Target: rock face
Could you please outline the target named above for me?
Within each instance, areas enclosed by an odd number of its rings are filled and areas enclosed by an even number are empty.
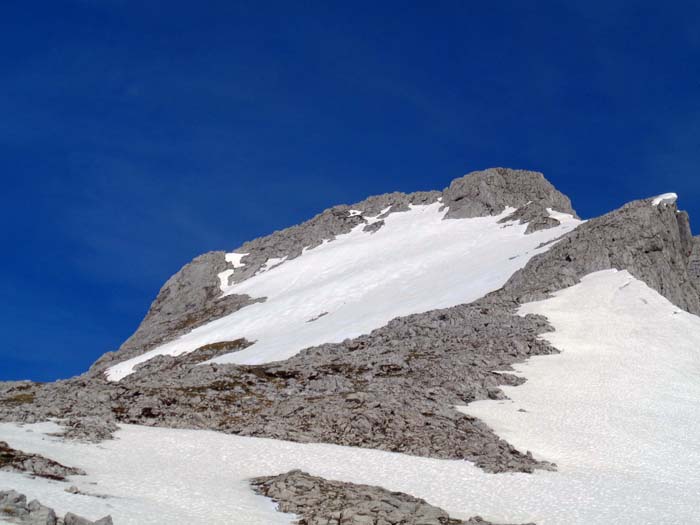
[[[698,251],[697,241],[692,238],[687,215],[678,211],[675,204],[652,206],[648,199],[630,203],[615,211],[587,222],[565,236],[547,252],[534,257],[525,268],[514,274],[504,287],[504,291],[521,302],[544,298],[548,293],[576,284],[581,277],[592,272],[608,269],[627,269],[632,275],[645,282],[678,306],[692,313],[700,313],[700,281],[697,270]]]
[[[222,251],[200,256],[170,279],[164,286],[137,332],[116,352],[104,356],[84,376],[44,385],[25,382],[0,383],[0,420],[32,422],[54,417],[66,422],[66,438],[98,441],[109,437],[119,422],[186,428],[204,428],[242,435],[373,448],[444,459],[468,459],[489,472],[524,471],[556,468],[510,446],[483,423],[454,409],[477,399],[504,397],[499,385],[519,385],[523,380],[506,372],[513,363],[556,351],[538,336],[551,329],[543,317],[517,315],[518,306],[574,284],[591,272],[613,268],[627,270],[686,311],[700,314],[700,239],[692,237],[687,216],[670,201],[653,205],[650,199],[635,202],[579,226],[514,274],[502,288],[473,303],[397,318],[371,333],[336,344],[326,344],[307,349],[285,361],[255,366],[203,363],[215,356],[251,345],[251,341],[239,340],[212,344],[180,357],[161,356],[150,360],[117,384],[108,382],[102,372],[109,364],[138,354],[209,321],[262,299],[236,295],[221,299],[219,274],[230,268]],[[574,214],[571,203],[538,173],[495,169],[468,175],[453,182],[444,192],[396,193],[371,198],[352,206],[339,206],[325,211],[308,222],[247,243],[236,250],[246,265],[234,275],[237,281],[251,277],[270,259],[297,258],[305,247],[315,246],[364,224],[370,232],[382,227],[382,216],[441,199],[449,209],[446,220],[503,213],[506,206],[518,207],[507,219],[527,223],[529,232],[557,224],[556,212]],[[439,510],[409,496],[392,494],[375,487],[360,487],[322,480],[297,472],[254,481],[260,492],[278,500],[282,509],[299,514],[308,523],[458,523]],[[398,515],[388,507],[410,510]],[[424,517],[417,509],[434,509]],[[377,516],[362,513],[377,508]]]
[[[303,223],[245,243],[234,251],[245,255],[240,261],[245,265],[230,278],[237,282],[250,278],[258,272],[269,259],[293,259],[301,255],[304,248],[313,248],[325,241],[330,241],[364,223],[364,229],[370,234],[383,226],[382,220],[369,224],[368,217],[382,218],[388,214],[408,210],[410,205],[432,204],[440,199],[449,207],[447,218],[462,218],[500,214],[508,205],[522,208],[516,218],[529,223],[528,232],[558,225],[558,221],[549,217],[546,207],[576,216],[568,198],[556,190],[541,173],[501,168],[495,168],[469,174],[456,180],[442,192],[435,191],[406,194],[398,192],[372,197],[351,206],[343,205],[333,207]],[[125,360],[173,339],[207,322],[234,312],[253,302],[266,299],[237,295],[221,297],[219,274],[230,268],[222,251],[208,253],[196,258],[166,282],[137,331],[126,341],[116,353],[107,353],[93,365],[92,371],[97,374],[118,360]]]
[[[245,295],[230,295],[222,297],[218,275],[226,269],[228,264],[224,258],[224,252],[216,251],[201,255],[185,266],[164,284],[137,331],[125,341],[117,352],[108,352],[92,366],[93,373],[100,373],[116,359],[120,360],[140,354],[153,347],[168,341],[214,319],[230,314],[252,303],[265,300],[262,298],[253,299]]]
[[[96,521],[91,521],[71,513],[67,513],[64,518],[57,518],[56,514],[54,510],[41,504],[36,500],[27,503],[26,496],[13,490],[8,491],[0,491],[0,518],[10,523],[14,523],[24,525],[113,525],[112,517],[108,516]]]
[[[443,193],[443,203],[449,207],[447,218],[468,218],[491,215],[497,215],[503,212],[506,206],[521,208],[534,202],[540,210],[548,208],[576,216],[569,199],[548,182],[541,173],[522,170],[513,170],[502,168],[494,168],[485,171],[475,172],[454,180]]]
[[[250,344],[244,340],[211,346],[184,356],[154,358],[119,383],[107,383],[100,373],[48,385],[15,384],[0,390],[0,419],[33,421],[49,417],[74,418],[70,428],[91,428],[84,437],[100,439],[115,429],[113,421],[165,426],[214,429],[235,434],[375,448],[431,457],[471,460],[489,472],[526,471],[553,466],[534,461],[525,451],[516,451],[479,421],[457,412],[453,407],[479,399],[501,397],[500,384],[517,384],[523,380],[506,373],[493,373],[534,355],[555,351],[537,336],[550,329],[543,319],[515,315],[518,305],[572,285],[589,272],[612,268],[627,269],[689,312],[699,310],[698,279],[693,276],[692,263],[697,244],[690,234],[687,218],[673,204],[652,206],[649,201],[639,201],[584,224],[558,241],[549,251],[534,258],[500,290],[470,304],[399,318],[367,335],[340,343],[312,347],[285,361],[257,366],[199,364],[219,353]],[[524,188],[518,181],[506,184],[510,191],[530,191],[532,196],[541,195],[545,204],[526,201],[516,213],[521,220],[536,220],[538,208],[554,206],[572,213],[570,205],[537,174],[516,172],[511,177],[530,181]],[[435,194],[417,194],[403,201],[395,195],[368,200],[358,211],[382,212],[389,199],[407,206],[411,199],[436,199]],[[476,189],[483,180],[508,178],[508,171],[490,170],[474,177]],[[490,212],[499,213],[497,195],[503,195],[503,189],[480,197],[489,203]],[[281,232],[257,242],[261,246],[285,236]],[[328,233],[326,219],[319,220],[318,232]],[[344,211],[344,216],[358,222],[363,217]],[[84,423],[87,416],[98,416],[92,425]],[[465,187],[464,180],[454,187]]]
[[[251,480],[251,484],[257,492],[270,498],[277,503],[280,511],[298,515],[300,519],[298,523],[306,525],[488,525],[491,524],[477,516],[466,521],[451,519],[445,511],[422,500],[400,492],[390,492],[380,487],[347,483],[327,480],[296,470],[285,474],[258,478]]]

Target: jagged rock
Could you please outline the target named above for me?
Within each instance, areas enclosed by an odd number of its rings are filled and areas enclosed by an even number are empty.
[[[686,215],[678,212],[676,205],[652,206],[648,199],[630,203],[615,211],[586,222],[565,236],[548,251],[532,258],[524,268],[512,276],[504,287],[504,292],[522,302],[542,299],[552,292],[576,284],[585,274],[608,269],[625,269],[680,307],[692,313],[700,313],[700,281],[695,275],[693,253],[698,253],[691,235]]]
[[[124,342],[117,352],[106,352],[91,368],[92,374],[99,374],[114,361],[141,354],[148,349],[168,341],[214,319],[227,315],[256,302],[264,301],[264,298],[251,298],[246,295],[230,295],[222,297],[218,275],[226,269],[228,265],[224,258],[225,252],[217,251],[201,255],[185,266],[165,283],[136,332]]]
[[[196,325],[231,311],[226,307],[209,309],[219,295],[217,272],[227,269],[222,252],[214,252],[184,268],[166,284],[138,332],[117,353],[104,357],[85,376],[45,385],[22,382],[0,384],[0,419],[31,422],[56,417],[69,421],[67,437],[75,437],[74,426],[99,439],[112,433],[114,421],[184,428],[206,428],[243,435],[366,447],[431,457],[469,459],[489,472],[522,471],[552,467],[499,439],[484,423],[455,411],[454,406],[485,398],[502,399],[501,384],[518,385],[524,380],[507,373],[493,373],[532,356],[556,351],[538,337],[551,328],[542,317],[516,315],[518,306],[574,284],[587,273],[613,268],[626,269],[685,310],[700,313],[700,239],[692,237],[687,215],[678,211],[675,202],[652,207],[650,200],[642,200],[588,222],[555,242],[549,251],[535,257],[499,290],[470,304],[398,318],[369,334],[347,341],[310,348],[285,361],[256,366],[201,364],[205,359],[232,347],[204,347],[185,356],[155,358],[118,383],[108,383],[100,372],[110,363],[142,352]],[[303,224],[245,244],[236,252],[248,253],[234,279],[239,281],[257,273],[269,258],[296,258],[305,247],[316,245],[368,222],[366,218],[404,210],[411,204],[436,202],[440,197],[449,209],[448,218],[500,214],[508,204],[518,207],[507,219],[528,222],[528,232],[555,225],[547,209],[574,214],[570,202],[537,173],[495,169],[457,179],[443,193],[391,194],[372,198],[355,205],[334,207]],[[367,515],[353,511],[347,523],[367,521]],[[325,523],[346,519],[342,512],[334,510]],[[193,311],[197,320],[191,326],[180,322]],[[254,299],[240,297],[232,308],[242,307]],[[74,424],[87,416],[96,418],[95,422]],[[251,343],[243,340],[227,343],[243,347]],[[432,509],[426,519],[441,519]],[[382,228],[380,220],[364,228]]]
[[[492,472],[552,467],[533,460],[525,451],[516,451],[479,421],[461,414],[451,407],[479,399],[503,397],[498,385],[519,384],[522,380],[509,374],[493,374],[529,357],[555,351],[537,336],[550,329],[542,318],[516,316],[517,305],[576,283],[585,273],[611,268],[626,268],[680,306],[695,312],[698,307],[697,281],[689,270],[697,243],[690,236],[686,218],[676,210],[675,204],[653,207],[648,200],[634,203],[584,224],[558,241],[550,250],[534,258],[501,289],[474,303],[396,319],[369,334],[341,343],[310,348],[285,361],[261,366],[197,365],[209,351],[154,359],[120,382],[108,384],[101,375],[45,385],[15,385],[0,391],[0,418],[22,420],[89,415],[125,422],[189,428],[207,428],[238,434],[310,442],[323,442],[381,449],[431,457],[469,459]],[[542,206],[524,202],[519,217],[536,217]],[[26,403],[4,403],[4,399],[15,399],[19,394],[33,400]],[[567,207],[554,196],[550,198],[552,206]],[[377,213],[387,201],[374,200]]]
[[[443,193],[443,203],[449,207],[447,218],[468,218],[498,214],[503,212],[508,205],[517,208],[526,207],[531,203],[536,203],[542,208],[548,208],[576,216],[569,199],[548,182],[541,173],[522,170],[513,170],[505,168],[495,168],[472,173],[454,180]]]
[[[27,504],[26,496],[13,490],[7,491],[0,491],[0,518],[9,522],[24,525],[114,525],[111,516],[107,516],[95,521],[91,521],[71,513],[67,513],[63,519],[57,519],[56,514],[54,510],[41,504],[38,500],[33,500]]]
[[[441,198],[449,208],[446,218],[462,218],[497,214],[503,211],[506,205],[529,208],[521,216],[531,221],[528,232],[556,225],[557,221],[548,217],[545,207],[575,215],[569,199],[554,188],[541,173],[501,168],[495,168],[471,173],[456,180],[444,191],[419,192],[408,194],[397,192],[372,197],[351,206],[342,205],[331,208],[303,223],[245,243],[234,251],[246,255],[240,261],[245,265],[228,278],[234,282],[239,282],[255,275],[269,259],[276,258],[291,260],[299,256],[305,248],[313,248],[364,223],[366,232],[372,233],[383,227],[384,221],[369,223],[365,217],[384,217],[389,213],[409,210],[409,205],[430,204]],[[165,283],[137,331],[115,352],[107,352],[90,369],[96,375],[118,360],[125,360],[182,335],[205,322],[227,315],[264,298],[252,298],[241,295],[221,296],[218,274],[229,268],[224,252],[218,251],[201,255],[185,266]],[[355,209],[359,214],[349,212]]]
[[[250,480],[254,490],[276,502],[280,511],[299,515],[299,524],[310,525],[453,525],[490,525],[478,516],[465,521],[450,518],[445,511],[422,500],[401,492],[391,492],[380,487],[325,480],[298,470],[283,474],[257,478]]]

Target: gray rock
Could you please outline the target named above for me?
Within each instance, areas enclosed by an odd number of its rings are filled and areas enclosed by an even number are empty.
[[[59,435],[70,440],[96,443],[112,438],[114,433],[119,429],[114,419],[110,418],[91,416],[83,417],[70,417],[62,422],[63,428],[63,432]],[[102,401],[109,401],[109,396],[103,396]]]
[[[230,295],[222,297],[218,274],[228,268],[224,252],[218,251],[201,255],[185,266],[165,283],[136,332],[124,342],[117,352],[106,352],[91,368],[91,374],[96,375],[115,362],[132,357],[175,338],[209,321],[227,315],[256,302],[264,301],[265,298],[251,298],[246,295]]]
[[[639,201],[585,224],[556,242],[548,252],[534,258],[501,289],[474,303],[395,319],[371,334],[337,344],[330,344],[308,349],[283,362],[259,366],[195,365],[235,344],[245,348],[247,341],[233,342],[174,358],[164,356],[150,361],[116,385],[98,375],[45,385],[0,385],[0,418],[19,420],[95,416],[104,420],[187,428],[206,428],[244,435],[278,438],[303,442],[322,442],[381,449],[437,458],[468,459],[490,472],[521,471],[552,467],[501,441],[484,423],[457,412],[451,407],[484,398],[503,399],[500,384],[519,384],[523,380],[507,373],[493,374],[531,356],[556,351],[537,337],[550,328],[542,318],[516,316],[516,307],[523,302],[544,297],[554,291],[575,284],[585,273],[610,268],[627,268],[677,304],[691,311],[698,311],[697,281],[688,270],[697,243],[690,235],[686,218],[672,206],[652,207],[648,201]],[[537,219],[543,206],[525,202],[514,218]],[[545,186],[542,191],[548,206],[567,207]],[[25,403],[4,403],[20,395],[32,401]],[[374,200],[375,212],[385,209],[387,201]]]
[[[270,258],[282,258],[293,259],[301,255],[304,248],[313,248],[325,241],[331,241],[365,222],[364,232],[373,233],[384,225],[383,221],[368,223],[366,218],[409,210],[409,204],[430,204],[441,198],[449,208],[448,219],[498,214],[508,205],[518,207],[531,205],[521,218],[530,222],[529,231],[555,226],[559,222],[548,217],[544,208],[548,207],[575,215],[568,198],[556,190],[540,173],[499,168],[472,173],[456,180],[443,192],[419,192],[408,194],[398,192],[372,197],[351,206],[341,205],[328,209],[306,222],[245,243],[234,251],[249,254],[240,261],[245,265],[230,277],[230,282],[239,282],[255,275]],[[241,295],[221,296],[218,274],[230,268],[221,251],[207,253],[196,258],[166,282],[137,331],[115,352],[107,352],[91,368],[92,374],[98,374],[116,361],[127,359],[173,339],[208,321],[227,315],[264,298],[252,298]],[[359,215],[350,213],[351,209],[361,211]]]
[[[542,208],[549,208],[576,216],[569,199],[548,182],[541,173],[529,171],[503,168],[493,168],[471,173],[461,178],[455,179],[443,193],[443,203],[449,207],[447,218],[468,218],[501,214],[508,205],[517,209],[534,202]]]
[[[13,490],[8,491],[0,491],[0,519],[20,525],[114,525],[111,516],[104,517],[96,521],[92,521],[71,513],[67,513],[63,519],[58,519],[54,510],[41,504],[38,500],[33,500],[27,504],[25,496]]]
[[[41,504],[36,500],[32,500],[28,505],[29,515],[28,523],[32,525],[57,525],[57,518],[54,510]]]
[[[211,356],[249,345],[247,341],[235,341],[176,357],[161,357],[149,361],[119,383],[108,383],[100,372],[108,363],[148,349],[149,345],[178,333],[168,319],[186,315],[190,286],[196,279],[185,272],[167,286],[146,328],[118,353],[101,360],[89,375],[49,384],[0,383],[0,419],[31,422],[52,417],[67,419],[93,417],[109,431],[87,431],[91,435],[110,434],[114,421],[184,428],[207,428],[236,434],[374,448],[436,458],[469,459],[489,472],[529,471],[554,465],[535,461],[528,452],[514,449],[480,421],[457,412],[453,407],[483,398],[502,399],[501,384],[518,385],[524,380],[508,373],[494,373],[531,356],[557,352],[538,337],[551,328],[542,317],[516,315],[517,306],[572,285],[589,272],[613,268],[627,269],[687,312],[700,313],[700,240],[691,236],[688,218],[673,205],[651,206],[650,200],[638,201],[586,223],[566,235],[512,276],[502,289],[470,304],[398,318],[370,334],[340,343],[308,348],[287,361],[257,366],[200,364]],[[297,257],[303,249],[346,232],[390,207],[389,213],[402,212],[412,203],[433,202],[442,197],[452,218],[501,213],[507,204],[519,207],[508,219],[528,222],[528,232],[553,225],[546,208],[573,214],[569,201],[536,173],[496,169],[477,173],[453,182],[444,193],[392,194],[371,198],[353,207],[363,214],[349,214],[347,205],[330,209],[304,224],[245,244],[237,252],[250,253],[236,279],[250,278],[270,257]],[[347,516],[334,509],[322,523],[363,522],[367,506],[381,503],[372,498]],[[204,323],[209,299],[205,293],[191,304]],[[222,252],[208,261],[205,281],[221,269]],[[431,509],[425,519],[436,519]]]
[[[64,480],[67,476],[76,475],[84,475],[85,473],[80,469],[68,467],[40,455],[27,453],[11,448],[7,443],[0,441],[0,470],[22,472],[24,472],[41,477],[57,480]]]
[[[520,302],[542,299],[552,292],[576,284],[585,274],[608,269],[624,269],[656,290],[676,305],[692,313],[700,313],[700,281],[696,274],[697,243],[691,236],[686,214],[678,212],[676,205],[652,206],[648,199],[632,202],[615,211],[587,222],[565,236],[548,251],[535,257],[521,270],[512,276],[504,287],[504,292]]]
[[[478,516],[465,521],[450,518],[446,512],[419,499],[404,493],[389,491],[380,487],[325,480],[298,470],[279,475],[251,479],[251,485],[256,492],[272,499],[277,504],[280,511],[295,514],[300,518],[298,523],[308,525],[348,524],[359,525],[395,524],[414,525],[490,525]]]
[[[67,513],[63,519],[63,525],[113,525],[113,521],[111,516],[106,516],[96,521],[92,521],[74,514],[72,513]]]

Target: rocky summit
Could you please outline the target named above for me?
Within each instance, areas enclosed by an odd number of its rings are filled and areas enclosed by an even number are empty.
[[[700,336],[700,243],[673,193],[631,202],[600,217],[582,221],[567,198],[537,172],[496,168],[461,176],[442,191],[384,194],[354,204],[335,206],[304,222],[226,251],[207,252],[187,264],[163,285],[139,327],[119,348],[102,356],[80,376],[45,384],[22,381],[0,383],[0,523],[170,523],[418,525],[497,523],[694,523],[699,511],[690,498],[662,497],[661,490],[693,495],[700,491],[697,427],[698,416],[700,355],[693,344]],[[625,425],[627,415],[641,426],[633,436]]]

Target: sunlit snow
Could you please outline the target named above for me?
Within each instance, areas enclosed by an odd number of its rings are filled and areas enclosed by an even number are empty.
[[[673,204],[676,202],[678,197],[676,193],[667,193],[659,195],[652,200],[652,205],[657,206],[661,204]]]
[[[70,479],[86,492],[112,495],[106,500],[64,493],[62,484],[0,471],[0,488],[15,488],[54,507],[96,518],[110,512],[118,524],[289,524],[293,517],[274,513],[269,502],[254,495],[244,480],[300,468],[325,478],[377,485],[418,496],[462,519],[478,514],[491,521],[513,523],[535,522],[539,525],[641,524],[670,525],[698,523],[700,506],[700,318],[682,311],[624,271],[603,271],[585,277],[580,284],[556,293],[553,298],[523,306],[520,312],[545,315],[556,330],[544,336],[563,353],[536,357],[516,367],[528,380],[523,386],[503,388],[511,400],[474,402],[465,411],[481,418],[515,446],[558,464],[559,471],[530,474],[486,474],[468,461],[434,460],[374,450],[233,436],[207,431],[124,426],[115,440],[96,445],[62,443],[37,432],[52,426],[0,424],[0,439],[25,450],[41,453],[89,472],[89,476]]]
[[[363,232],[364,224],[291,260],[276,259],[268,262],[258,274],[242,282],[228,285],[228,278],[235,270],[219,275],[224,294],[247,294],[253,297],[267,297],[266,301],[250,305],[237,312],[211,322],[144,354],[111,367],[107,373],[109,380],[119,380],[132,372],[134,366],[158,355],[181,355],[210,343],[245,338],[256,343],[244,350],[219,357],[215,361],[225,363],[256,364],[286,359],[306,348],[324,343],[337,342],[371,332],[396,317],[470,302],[500,287],[534,255],[549,249],[551,245],[539,246],[575,228],[581,221],[562,213],[550,212],[561,222],[560,226],[525,235],[527,225],[514,222],[499,224],[500,220],[515,211],[511,207],[498,216],[443,220],[446,211],[439,202],[430,205],[412,206],[409,211],[392,213],[384,218],[385,225],[374,233]],[[228,254],[227,259],[240,266],[243,254]],[[324,312],[328,313],[313,322],[306,322]],[[366,219],[370,222],[376,222],[386,209],[376,217]]]

